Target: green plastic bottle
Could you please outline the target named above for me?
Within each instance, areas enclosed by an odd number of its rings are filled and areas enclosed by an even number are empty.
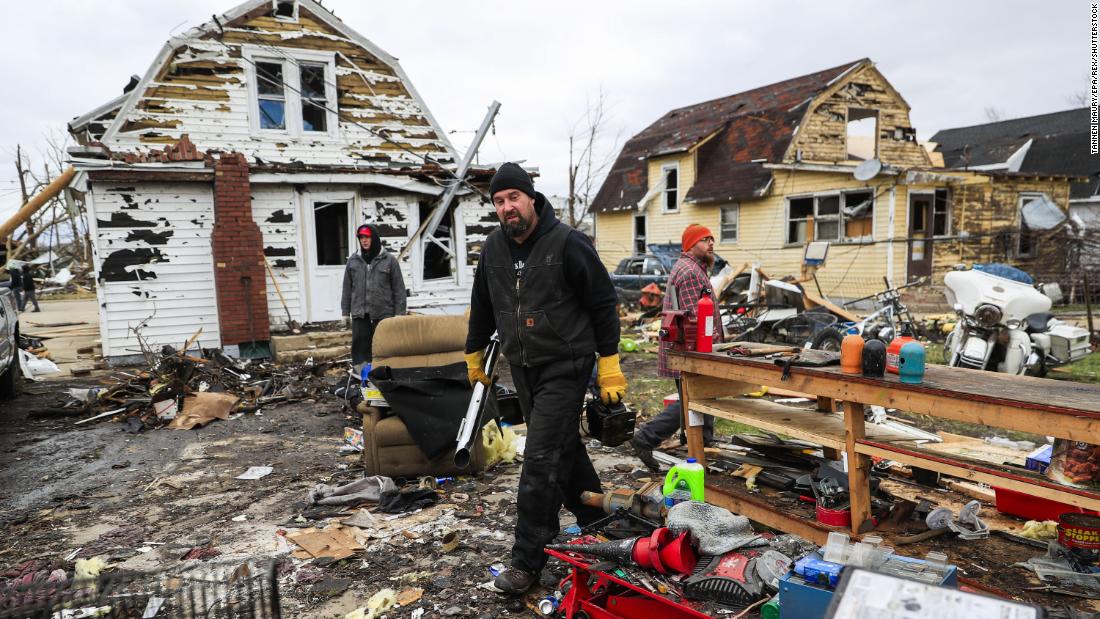
[[[776,596],[761,606],[760,617],[763,619],[780,619],[781,615],[781,611],[778,596]]]
[[[666,507],[685,500],[704,501],[704,484],[705,468],[694,458],[688,458],[684,464],[674,465],[667,474],[663,487]]]

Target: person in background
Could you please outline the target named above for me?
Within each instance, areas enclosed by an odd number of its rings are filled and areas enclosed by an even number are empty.
[[[341,308],[345,321],[350,319],[352,328],[352,364],[357,366],[372,359],[373,336],[378,323],[387,318],[403,315],[407,312],[407,292],[399,264],[396,258],[384,248],[377,228],[371,224],[365,224],[358,227],[356,234],[360,250],[350,256],[346,266],[342,289]]]
[[[694,314],[704,290],[712,288],[708,274],[714,263],[714,237],[709,229],[696,223],[687,227],[682,234],[682,252],[670,272],[663,307],[664,311],[673,309],[673,294],[678,300],[678,308]],[[683,417],[680,402],[676,401],[671,403],[656,417],[637,429],[630,443],[641,461],[653,471],[659,471],[659,466],[652,453],[655,448],[681,428]],[[668,368],[667,354],[672,345],[661,341],[658,353],[658,374],[663,377],[675,378],[678,394],[680,390],[679,371]],[[714,419],[709,415],[704,415],[704,440],[707,445],[713,441]],[[714,342],[721,341],[722,329],[717,327],[714,334]],[[710,295],[716,309],[719,304],[712,290]]]
[[[19,311],[24,311],[29,301],[34,304],[34,312],[41,312],[36,296],[36,286],[31,269],[30,264],[24,264],[22,267],[23,298],[20,302]]]
[[[23,284],[22,273],[19,267],[10,264],[7,270],[9,275],[9,286],[13,293],[15,298],[15,302],[17,310],[21,311],[23,304]]]

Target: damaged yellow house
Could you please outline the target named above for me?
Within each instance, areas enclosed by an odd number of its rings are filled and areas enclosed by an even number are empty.
[[[649,243],[678,243],[683,228],[692,223],[706,224],[716,235],[716,252],[733,264],[758,263],[771,277],[799,273],[805,244],[813,239],[831,241],[827,264],[816,273],[823,293],[850,300],[882,289],[884,276],[897,284],[947,269],[960,261],[1004,261],[1035,254],[1002,256],[988,243],[973,245],[972,239],[987,237],[993,211],[1005,215],[1018,232],[1020,200],[1046,198],[1064,210],[1068,205],[1068,180],[1064,177],[1038,177],[1000,172],[946,170],[935,165],[909,121],[910,107],[868,58],[856,62],[669,112],[627,141],[593,203],[598,252],[610,269],[624,257],[645,252]]]

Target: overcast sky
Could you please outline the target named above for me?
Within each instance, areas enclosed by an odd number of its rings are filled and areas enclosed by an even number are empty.
[[[325,0],[324,4],[352,27],[397,58],[455,145],[464,150],[492,98],[503,103],[494,133],[481,149],[481,161],[524,160],[542,170],[536,186],[546,194],[564,194],[567,188],[568,134],[602,88],[610,105],[610,132],[630,137],[670,109],[726,95],[868,57],[912,106],[912,122],[923,140],[939,129],[987,122],[987,108],[995,108],[1004,119],[1077,108],[1070,98],[1088,89],[1090,3],[1081,1],[807,2],[690,2],[608,1],[498,2]],[[38,155],[51,131],[63,131],[67,121],[118,95],[131,74],[143,74],[168,36],[230,9],[233,0],[38,0],[5,3],[5,17],[0,22],[0,52],[4,68],[0,143],[0,214],[14,209],[19,198],[12,161],[17,142]]]

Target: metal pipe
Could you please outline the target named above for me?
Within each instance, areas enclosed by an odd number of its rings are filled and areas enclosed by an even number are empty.
[[[473,393],[469,402],[466,414],[462,421],[458,432],[454,457],[454,464],[460,468],[465,468],[470,464],[473,439],[481,425],[481,419],[490,391],[491,385],[486,385],[478,381],[473,387]],[[498,336],[495,332],[491,339],[485,355],[483,369],[486,375],[492,380],[499,351],[500,341]]]

